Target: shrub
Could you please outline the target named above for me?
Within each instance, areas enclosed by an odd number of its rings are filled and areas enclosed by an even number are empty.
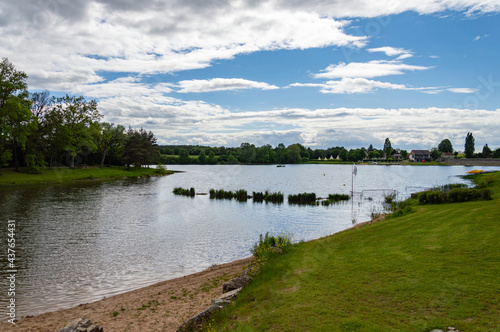
[[[448,194],[448,198],[450,202],[464,202],[473,200],[477,200],[480,196],[479,191],[476,189],[471,189],[458,188],[451,190]]]
[[[262,264],[266,263],[270,256],[276,254],[280,252],[285,252],[292,244],[292,238],[291,234],[285,233],[286,234],[272,235],[270,236],[267,232],[264,237],[262,234],[259,237],[259,241],[252,247],[251,252],[255,258],[256,264]]]
[[[155,174],[163,175],[168,174],[167,167],[165,165],[159,164],[158,164],[155,170]]]
[[[384,198],[385,203],[390,204],[396,199],[396,193],[390,193],[392,194],[385,195]]]
[[[292,195],[288,195],[288,200],[289,204],[315,204],[316,202],[316,194],[314,193],[301,193],[303,194]]]
[[[329,200],[335,202],[341,201],[344,200],[348,200],[350,199],[350,195],[346,194],[329,194],[328,199]]]

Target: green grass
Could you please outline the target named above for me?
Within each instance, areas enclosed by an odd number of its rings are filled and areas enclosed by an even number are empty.
[[[500,173],[485,175],[492,178],[493,200],[449,204],[418,206],[416,212],[397,218],[392,218],[313,241],[296,244],[284,255],[272,257],[260,275],[240,293],[234,304],[213,317],[215,330],[258,331],[429,331],[435,328],[455,327],[461,331],[500,331],[500,182]]]
[[[96,167],[92,167],[79,169],[63,168],[55,168],[44,170],[42,174],[31,174],[21,171],[17,172],[11,169],[0,169],[0,186],[26,185],[33,184],[55,183],[66,182],[81,180],[101,180],[123,178],[133,178],[141,176],[150,176],[157,175],[156,168],[127,169],[124,167],[114,167],[105,167],[101,169]],[[173,172],[167,171],[167,175]]]

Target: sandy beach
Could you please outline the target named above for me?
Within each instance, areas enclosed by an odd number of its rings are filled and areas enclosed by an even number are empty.
[[[14,324],[6,322],[0,323],[0,331],[57,331],[70,322],[78,318],[90,319],[94,323],[104,328],[105,331],[175,331],[184,321],[209,307],[212,299],[222,295],[222,284],[226,281],[239,275],[252,258],[248,258],[221,265],[217,265],[201,272],[183,277],[165,281],[146,287],[107,298],[92,303],[82,304],[72,308],[46,313],[36,316],[29,316],[22,318]]]

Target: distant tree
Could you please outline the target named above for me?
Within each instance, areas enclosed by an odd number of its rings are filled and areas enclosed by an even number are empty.
[[[189,154],[186,149],[182,148],[179,148],[178,152],[179,156],[179,163],[182,164],[188,164],[190,163],[190,159]]]
[[[230,153],[228,159],[227,163],[228,162],[230,164],[238,164],[238,160],[235,155],[234,153]]]
[[[287,163],[295,164],[296,163],[300,163],[300,162],[302,159],[300,152],[301,152],[301,149],[298,144],[293,144],[289,146],[288,146],[286,150],[286,159]]]
[[[492,151],[488,146],[488,144],[485,144],[483,147],[482,153],[482,157],[485,158],[490,158],[492,155]]]
[[[438,148],[435,148],[435,147],[431,149],[431,156],[432,160],[437,160],[441,158],[441,153]]]
[[[198,161],[200,164],[204,164],[206,160],[206,156],[205,151],[204,149],[201,149],[198,156]]]
[[[408,155],[408,154],[407,150],[401,150],[401,155],[403,159],[407,159]]]
[[[212,164],[212,165],[217,163],[216,156],[214,151],[210,151],[210,152],[206,161],[208,164]]]
[[[340,159],[344,160],[345,161],[349,160],[348,159],[348,151],[346,149],[342,149],[339,154]]]
[[[255,145],[248,143],[242,143],[239,149],[239,159],[240,161],[245,163],[249,163],[253,162],[256,156],[256,150]]]
[[[495,158],[500,158],[500,148],[498,148],[493,152],[492,157]]]
[[[384,154],[384,158],[387,159],[389,158],[393,150],[392,145],[391,147],[391,143],[388,137],[387,139],[386,137],[383,149]]]
[[[453,153],[453,147],[451,142],[449,139],[445,139],[441,141],[438,146],[438,151],[442,153]]]
[[[474,140],[472,133],[467,133],[465,141],[465,150],[464,148],[466,158],[472,158],[474,155],[475,148],[474,145],[475,145]]]
[[[284,144],[282,143],[280,143],[275,149],[276,155],[276,159],[277,163],[284,163],[285,161],[285,152],[286,148]]]
[[[370,144],[368,149],[366,150],[369,152],[371,152],[375,150],[372,144]]]

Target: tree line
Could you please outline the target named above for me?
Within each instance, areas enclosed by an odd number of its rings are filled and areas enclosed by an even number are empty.
[[[98,105],[95,100],[87,100],[83,97],[65,95],[61,97],[51,96],[49,91],[29,93],[27,83],[28,75],[18,70],[4,57],[0,65],[0,167],[19,167],[26,166],[31,173],[41,172],[44,168],[65,165],[72,167],[84,165],[98,165],[102,168],[105,163],[138,167],[158,162],[157,140],[153,133],[142,128],[126,130],[124,126],[99,121],[103,118],[97,109]]]

